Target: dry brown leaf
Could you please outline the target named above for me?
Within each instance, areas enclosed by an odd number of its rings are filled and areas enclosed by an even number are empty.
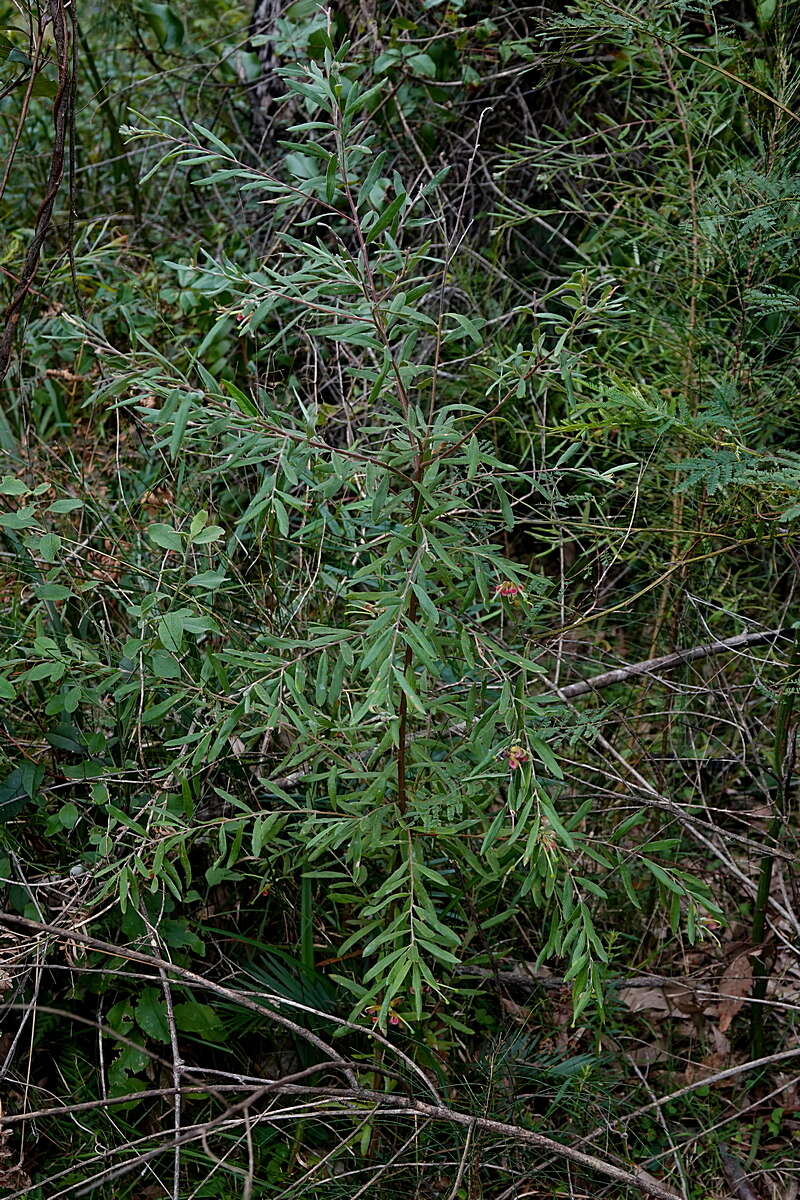
[[[663,987],[627,987],[619,990],[619,1000],[632,1012],[647,1012],[653,1014],[667,1015],[670,1011],[670,1006]]]
[[[669,1016],[679,1019],[686,1019],[702,1011],[693,988],[682,982],[670,981],[663,985],[655,986],[632,986],[620,989],[619,998],[631,1012],[645,1012],[658,1019]]]
[[[666,1041],[661,1035],[656,1035],[650,1042],[641,1045],[629,1055],[632,1061],[641,1066],[650,1066],[654,1064],[668,1062],[670,1058]]]
[[[502,1009],[515,1021],[524,1024],[530,1020],[531,1012],[530,1008],[518,1004],[509,997],[500,995],[500,1002]]]
[[[674,981],[664,986],[665,995],[671,1011],[676,1016],[686,1018],[699,1015],[702,1011],[702,1006],[698,999],[697,994],[690,985]]]
[[[718,1022],[720,1033],[726,1033],[735,1017],[743,1007],[745,998],[750,994],[753,982],[753,970],[749,957],[746,953],[738,956],[731,961],[722,976],[720,983],[721,999],[718,1012]]]
[[[731,1043],[723,1031],[716,1027],[712,1026],[710,1030],[714,1048],[714,1053],[726,1059],[730,1055]]]
[[[705,1055],[699,1068],[714,1074],[731,1065],[731,1047],[729,1039],[713,1023],[709,1028],[713,1045],[713,1049]]]

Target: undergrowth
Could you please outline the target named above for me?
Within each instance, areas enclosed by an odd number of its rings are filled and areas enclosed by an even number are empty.
[[[794,4],[577,4],[495,12],[467,3],[323,11],[300,0],[263,22],[265,8],[139,3],[115,11],[89,4],[68,31],[79,64],[60,202],[16,333],[0,417],[2,593],[0,824],[6,1018],[0,1172],[11,1198],[80,1195],[188,1197],[442,1195],[450,1200],[568,1193],[595,1184],[699,1200],[757,1167],[764,1195],[791,1196],[794,1082],[774,1072],[796,1041],[794,730],[796,522],[800,512],[800,447],[796,438],[798,151]],[[10,314],[46,178],[54,106],[64,94],[51,25],[36,5],[4,5],[1,115],[12,149],[1,205],[10,231],[2,259]]]

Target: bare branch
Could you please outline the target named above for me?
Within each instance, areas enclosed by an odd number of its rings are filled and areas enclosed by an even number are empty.
[[[653,675],[660,671],[666,671],[685,664],[779,638],[788,634],[788,629],[770,629],[741,634],[730,638],[708,643],[685,650],[632,664],[601,674],[590,679],[575,682],[559,689],[560,697],[571,699],[642,676]]]

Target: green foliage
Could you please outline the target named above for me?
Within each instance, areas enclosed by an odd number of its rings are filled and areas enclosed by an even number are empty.
[[[574,3],[568,10],[480,15],[458,2],[348,16],[299,1],[249,41],[243,9],[135,2],[114,15],[91,5],[79,41],[103,147],[77,106],[78,215],[53,230],[43,295],[31,296],[0,422],[2,576],[0,831],[7,910],[41,921],[55,887],[54,922],[157,957],[137,982],[97,945],[58,1002],[89,1004],[107,1041],[99,1094],[83,1030],[64,1035],[57,1068],[78,1097],[126,1098],[114,1112],[135,1125],[146,1111],[136,1094],[173,1085],[175,1046],[212,1066],[184,1103],[211,1121],[215,1081],[311,1072],[325,1038],[345,1039],[359,1084],[374,1096],[435,1079],[449,1102],[523,1126],[582,1133],[628,1102],[630,1071],[612,1049],[629,1035],[613,982],[633,970],[690,973],[664,954],[710,955],[752,901],[742,848],[777,847],[783,826],[749,816],[752,790],[771,799],[790,750],[771,736],[782,667],[738,657],[721,683],[703,673],[632,679],[574,706],[563,686],[613,667],[795,618],[788,548],[800,508],[800,447],[796,446],[798,168],[787,18],[778,4],[734,20],[721,6]],[[327,1194],[355,1155],[370,1169],[402,1155],[403,1138],[358,1103],[286,1136],[266,1122],[248,1124],[246,1150],[226,1125],[219,1171],[193,1146],[181,1150],[186,1195],[303,1194],[305,1173]],[[20,23],[7,14],[1,119],[12,130],[26,87],[37,106],[19,127],[34,149],[45,141],[47,58],[33,86]],[[495,1179],[471,1143],[425,1128],[418,1133],[419,1161],[462,1162],[457,1195],[503,1194],[530,1170],[511,1153]],[[14,220],[4,260],[17,266],[28,240],[26,195],[41,182],[31,155],[12,170],[3,204]],[[538,999],[525,1011],[501,989],[521,962],[540,983],[555,975],[569,1000]],[[251,103],[267,49],[278,59],[270,135],[257,147]],[[251,1048],[266,1019],[259,1003],[292,1020],[265,1050]],[[687,1134],[720,1116],[706,1097],[684,1110]],[[642,1156],[659,1153],[663,1128],[641,1124]],[[716,762],[735,765],[709,785],[704,774]],[[90,1168],[70,1164],[70,1187]]]

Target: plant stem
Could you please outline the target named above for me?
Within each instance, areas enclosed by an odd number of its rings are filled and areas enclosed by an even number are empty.
[[[98,102],[98,113],[107,129],[115,177],[119,183],[123,171],[126,178],[133,213],[138,227],[141,222],[141,205],[137,179],[119,129],[119,124],[110,107],[109,83],[104,84],[100,76],[91,47],[82,29],[78,25],[78,36],[88,72],[96,91]]]
[[[303,874],[301,881],[300,930],[300,956],[303,967],[310,972],[314,970],[313,913],[313,899],[312,880],[307,874]]]
[[[405,691],[401,691],[398,708],[399,727],[398,732],[397,767],[397,786],[398,808],[402,815],[407,811],[407,787],[406,774],[408,729],[408,703]],[[422,490],[417,485],[411,507],[409,522],[415,547],[419,546],[419,520],[422,504]],[[421,484],[424,473],[424,459],[426,444],[423,439],[417,458],[414,480],[415,484]],[[418,602],[416,594],[412,589],[408,610],[408,620],[412,625],[416,623],[418,611]],[[410,643],[406,642],[403,665],[403,674],[408,678],[413,662],[413,653]],[[415,553],[413,570],[415,569],[416,557]]]
[[[752,1058],[763,1057],[765,1043],[764,1016],[768,972],[763,945],[766,929],[766,916],[776,854],[771,853],[764,856],[761,865],[751,933],[754,950],[752,957],[754,980],[751,1011],[750,1034]],[[792,679],[797,672],[793,671],[777,706],[774,751],[774,766],[777,783],[776,811],[767,830],[768,842],[779,842],[784,826],[794,766],[796,745],[796,728],[792,720],[794,708],[795,692]],[[800,630],[796,630],[794,647],[791,660],[792,668],[800,664]]]

